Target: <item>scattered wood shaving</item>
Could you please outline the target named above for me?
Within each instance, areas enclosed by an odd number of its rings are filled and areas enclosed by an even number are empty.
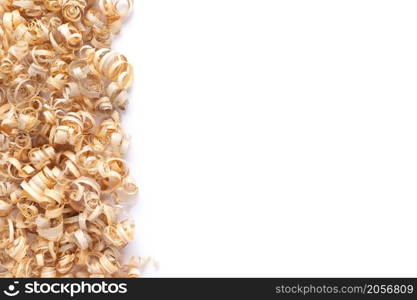
[[[134,223],[129,219],[122,219],[119,214],[124,196],[137,193],[138,188],[129,174],[129,170],[123,157],[127,150],[129,140],[121,125],[121,112],[126,108],[128,97],[127,89],[132,85],[133,70],[126,57],[112,50],[111,46],[113,37],[120,32],[123,21],[132,9],[132,1],[104,0],[8,0],[0,2],[0,277],[138,277],[147,261],[134,256],[124,265],[121,250],[133,239]]]

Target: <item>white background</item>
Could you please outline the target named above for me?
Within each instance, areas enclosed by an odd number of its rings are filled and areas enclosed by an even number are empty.
[[[140,195],[133,213],[138,225],[136,241],[127,248],[127,253],[155,257],[160,263],[159,271],[147,268],[146,276],[417,276],[416,241],[417,217],[417,1],[351,0],[136,0],[133,14],[115,42],[115,48],[126,55],[135,67],[135,81],[124,123],[133,140],[127,160],[140,187]]]

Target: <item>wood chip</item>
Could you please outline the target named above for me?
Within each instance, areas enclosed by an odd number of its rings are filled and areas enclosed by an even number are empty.
[[[128,167],[123,157],[127,150],[129,140],[121,125],[121,113],[127,106],[128,94],[127,90],[132,84],[133,70],[126,57],[112,50],[111,46],[113,37],[120,32],[122,22],[131,11],[132,1],[100,0],[95,1],[77,0],[11,0],[3,3],[0,12],[0,267],[0,277],[139,277],[143,266],[138,257],[133,257],[124,265],[120,250],[133,240],[134,224],[131,219],[123,219],[119,213],[123,196],[137,193],[138,188],[130,176]]]

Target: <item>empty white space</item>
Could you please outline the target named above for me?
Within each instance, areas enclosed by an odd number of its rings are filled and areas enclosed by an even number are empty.
[[[417,1],[410,0],[135,0],[133,13],[116,40],[116,49],[125,54],[135,67],[135,80],[124,122],[132,141],[127,159],[140,188],[140,195],[132,213],[137,222],[137,237],[126,253],[155,257],[161,264],[157,272],[151,266],[143,275],[150,276],[417,276],[417,86]]]

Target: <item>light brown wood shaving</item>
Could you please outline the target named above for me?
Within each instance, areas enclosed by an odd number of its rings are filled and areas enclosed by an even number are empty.
[[[123,19],[130,13],[132,1],[100,0],[0,0],[0,277],[138,277],[144,262],[135,256],[124,264],[121,250],[133,239],[134,223],[118,216],[124,196],[137,193],[137,188],[122,157],[127,152],[128,140],[121,125],[121,112],[126,108],[128,97],[127,89],[132,85],[132,67],[124,56],[110,49],[113,37],[120,32]]]

